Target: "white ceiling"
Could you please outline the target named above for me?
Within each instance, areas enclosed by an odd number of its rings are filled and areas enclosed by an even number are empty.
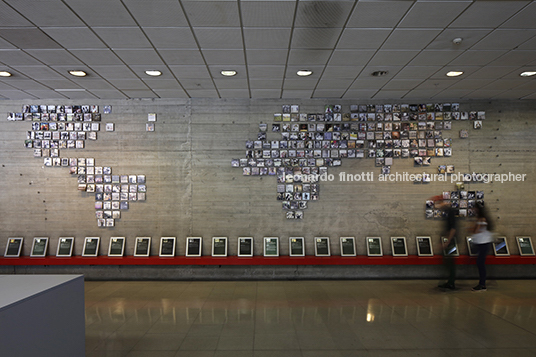
[[[526,70],[536,71],[536,5],[535,1],[408,0],[288,1],[236,0],[230,1],[140,0],[0,0],[0,69],[13,73],[12,77],[0,79],[0,99],[55,99],[183,98],[196,97],[221,98],[268,98],[449,99],[536,99],[536,77],[522,78],[518,74]],[[72,69],[82,69],[90,74],[84,78],[74,78],[67,73]],[[164,73],[158,78],[148,77],[143,71],[156,68]],[[232,78],[221,77],[220,70],[234,69],[239,73]],[[297,77],[296,70],[311,69],[314,75],[306,78]],[[449,78],[444,75],[451,70],[465,71],[461,77]],[[385,77],[372,77],[373,71],[388,71]],[[451,41],[457,36],[464,40],[458,46]]]

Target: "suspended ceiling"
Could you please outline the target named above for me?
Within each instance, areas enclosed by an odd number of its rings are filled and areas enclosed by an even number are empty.
[[[2,0],[0,4],[0,70],[12,72],[12,77],[0,78],[0,99],[66,99],[176,98],[316,98],[401,99],[536,99],[536,77],[519,77],[522,71],[536,71],[536,4],[532,1],[403,1],[364,0],[354,1],[274,1],[94,0]],[[85,70],[89,75],[79,79],[68,74],[71,69]],[[310,77],[297,77],[296,72],[302,69],[314,71]],[[148,77],[144,70],[160,70],[163,74],[158,77]],[[220,70],[236,70],[235,77],[222,77]],[[463,75],[453,78],[445,76],[450,70],[463,71]],[[383,76],[371,76],[376,71],[388,72]],[[461,44],[452,43],[454,38],[462,38]]]

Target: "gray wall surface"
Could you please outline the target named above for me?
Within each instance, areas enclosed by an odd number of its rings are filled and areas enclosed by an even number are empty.
[[[288,236],[304,236],[307,243],[306,255],[314,254],[313,241],[314,236],[330,236],[332,255],[340,255],[339,236],[356,236],[358,254],[365,254],[364,236],[381,236],[385,255],[391,255],[389,236],[406,236],[409,254],[416,254],[415,235],[432,235],[435,253],[440,252],[439,239],[442,221],[425,219],[424,205],[427,198],[456,188],[449,181],[418,184],[407,182],[377,182],[380,171],[373,159],[343,159],[341,167],[330,167],[328,171],[336,176],[334,182],[320,182],[320,201],[310,202],[302,220],[287,220],[276,195],[276,176],[244,177],[240,168],[231,168],[231,159],[245,157],[245,140],[256,140],[259,123],[268,123],[268,140],[280,140],[280,136],[271,132],[270,125],[283,104],[299,104],[301,113],[322,113],[326,104],[341,104],[345,113],[351,104],[393,104],[389,100],[372,103],[343,100],[241,100],[192,99],[188,100],[128,100],[90,101],[52,100],[44,102],[4,101],[0,103],[0,113],[20,112],[23,104],[100,105],[112,105],[112,114],[103,114],[98,141],[86,141],[86,149],[61,150],[61,157],[94,157],[97,166],[111,166],[114,174],[145,174],[147,178],[147,201],[131,203],[114,228],[97,228],[93,194],[78,191],[76,177],[71,177],[66,167],[43,167],[43,158],[34,158],[32,150],[24,147],[26,132],[32,128],[29,121],[12,122],[2,118],[0,125],[0,254],[4,253],[7,237],[25,237],[23,255],[29,255],[33,237],[50,236],[49,255],[55,255],[59,236],[76,236],[74,255],[81,255],[83,237],[101,236],[100,254],[106,254],[110,236],[127,236],[126,255],[133,255],[135,236],[152,236],[152,255],[157,254],[160,236],[177,236],[177,255],[184,255],[186,236],[203,236],[203,255],[209,254],[212,236],[229,236],[229,255],[237,255],[237,236],[255,237],[255,255],[262,255],[262,236],[280,236],[281,255],[288,255]],[[432,158],[432,166],[415,168],[412,159],[395,159],[391,173],[436,173],[439,164],[453,164],[457,172],[515,173],[527,175],[525,182],[466,183],[466,190],[484,190],[486,204],[496,224],[496,231],[507,236],[511,254],[518,254],[515,235],[533,235],[535,228],[535,138],[534,101],[460,101],[460,111],[487,111],[482,130],[472,130],[472,121],[452,121],[452,130],[443,132],[443,136],[452,138],[453,157]],[[337,178],[340,172],[355,174],[372,171],[375,176],[375,182],[342,182]],[[156,132],[145,132],[148,113],[157,113]],[[115,123],[115,132],[104,132],[104,123]],[[469,130],[469,139],[459,139],[460,129]]]

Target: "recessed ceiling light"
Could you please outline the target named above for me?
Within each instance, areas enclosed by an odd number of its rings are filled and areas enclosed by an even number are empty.
[[[88,74],[86,72],[79,70],[70,70],[69,73],[70,74],[74,76],[80,77],[84,77]]]
[[[446,76],[451,77],[456,77],[461,75],[465,72],[461,71],[451,71],[447,73]]]
[[[9,72],[5,71],[0,71],[0,77],[9,77],[13,75]]]
[[[222,70],[220,73],[224,76],[226,76],[231,77],[236,75],[237,73],[236,71],[232,70]]]
[[[528,77],[536,75],[536,71],[525,71],[520,74],[520,76],[524,77]]]
[[[379,77],[384,76],[388,74],[388,71],[375,71],[370,74],[375,77]]]
[[[298,72],[297,70],[297,75],[303,77],[312,75],[313,72],[310,70],[299,70]]]
[[[157,70],[149,70],[145,71],[146,74],[150,76],[158,76],[162,75],[162,72]]]

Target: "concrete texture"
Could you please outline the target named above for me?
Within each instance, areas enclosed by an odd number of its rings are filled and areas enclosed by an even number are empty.
[[[288,255],[288,236],[306,237],[306,255],[314,254],[312,241],[315,236],[331,237],[331,254],[340,255],[338,237],[355,235],[359,254],[365,251],[364,236],[380,236],[383,240],[384,255],[391,255],[389,236],[403,236],[407,238],[409,254],[416,254],[415,235],[433,236],[435,254],[440,252],[439,241],[442,221],[424,219],[424,203],[427,198],[454,189],[454,184],[439,182],[416,184],[408,182],[340,182],[337,178],[340,172],[355,174],[372,171],[377,176],[380,170],[372,159],[343,159],[341,167],[328,169],[337,179],[320,183],[320,201],[310,202],[302,221],[287,220],[280,202],[276,201],[276,180],[275,176],[243,177],[241,170],[230,166],[231,159],[245,156],[245,141],[256,138],[259,123],[273,123],[273,113],[280,112],[282,104],[300,104],[300,112],[322,112],[325,104],[341,104],[346,112],[351,104],[360,104],[360,100],[218,100],[211,99],[161,100],[60,101],[52,100],[35,104],[87,104],[113,107],[112,114],[103,114],[102,123],[115,122],[115,132],[100,131],[96,142],[87,141],[85,150],[62,150],[62,156],[95,158],[99,166],[111,166],[114,174],[145,174],[147,178],[147,201],[133,203],[113,228],[97,228],[93,194],[77,192],[77,182],[64,167],[43,167],[43,160],[32,156],[32,150],[24,148],[23,143],[31,123],[0,120],[0,255],[4,253],[7,237],[25,237],[22,255],[29,255],[33,237],[50,236],[49,255],[55,255],[59,236],[76,237],[74,255],[81,255],[83,237],[101,236],[100,254],[106,254],[110,236],[127,236],[126,255],[133,255],[135,236],[152,236],[152,255],[157,253],[160,236],[177,236],[177,255],[184,255],[186,236],[203,236],[203,253],[209,253],[212,236],[228,236],[230,255],[236,255],[238,235],[255,237],[255,254],[262,254],[262,236],[279,236],[281,255]],[[527,174],[525,182],[466,184],[466,190],[484,190],[486,204],[496,224],[496,231],[507,237],[511,253],[518,254],[515,235],[532,235],[536,227],[533,217],[536,210],[535,195],[535,101],[460,101],[460,111],[486,110],[486,118],[482,130],[473,130],[471,121],[453,121],[452,130],[443,133],[452,138],[453,157],[433,158],[431,167],[414,167],[412,159],[395,159],[391,172],[435,173],[439,164],[454,164],[457,172],[478,172]],[[0,112],[18,112],[26,101],[2,101]],[[148,113],[157,113],[156,132],[145,132]],[[316,269],[329,275],[330,267],[301,267],[300,270]],[[460,139],[458,134],[461,129],[469,130],[469,139]],[[268,126],[268,140],[278,139]],[[465,244],[461,244],[462,253],[466,252]],[[248,276],[244,269],[240,276]]]

